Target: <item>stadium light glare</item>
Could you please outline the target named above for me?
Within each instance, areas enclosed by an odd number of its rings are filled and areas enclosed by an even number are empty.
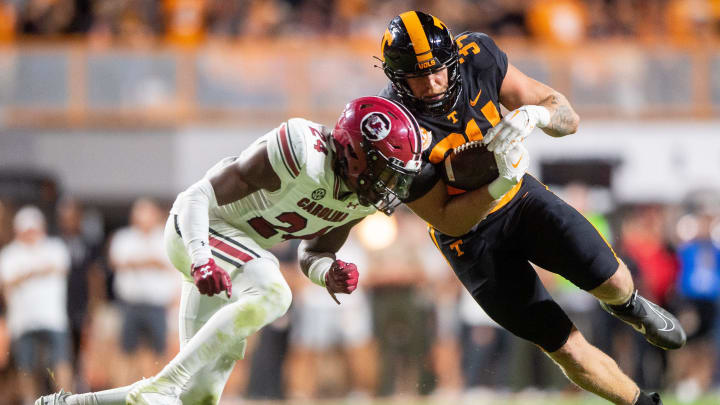
[[[395,217],[390,217],[382,213],[378,212],[365,218],[358,226],[358,238],[361,244],[368,250],[378,250],[386,248],[396,240],[398,231],[398,226]]]

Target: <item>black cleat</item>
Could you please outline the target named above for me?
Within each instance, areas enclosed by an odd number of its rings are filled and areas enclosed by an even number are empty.
[[[663,405],[662,401],[658,393],[651,393],[647,394],[641,391],[634,405]]]
[[[645,336],[646,340],[650,343],[662,349],[669,350],[681,348],[686,343],[686,334],[676,317],[664,309],[639,295],[636,290],[631,297],[627,304],[621,305],[609,305],[601,302],[601,306],[608,312],[631,326]]]

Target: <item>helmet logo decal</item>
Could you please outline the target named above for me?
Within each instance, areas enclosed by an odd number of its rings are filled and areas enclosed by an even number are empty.
[[[361,122],[361,131],[365,138],[369,139],[371,141],[379,141],[385,138],[390,134],[391,128],[391,123],[389,118],[384,114],[380,112],[372,112],[364,117]]]
[[[431,67],[436,65],[436,58],[432,58],[434,59],[428,61],[420,62],[417,65],[417,70],[422,70],[427,69]]]

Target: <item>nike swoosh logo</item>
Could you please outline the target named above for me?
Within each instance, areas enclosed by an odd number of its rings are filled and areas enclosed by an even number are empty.
[[[477,95],[474,99],[470,101],[470,104],[473,108],[476,105],[482,92],[482,89],[480,89],[477,94]]]
[[[525,155],[521,155],[521,157],[516,161],[518,162],[512,163],[511,164],[513,168],[517,168],[522,159],[522,157]]]
[[[638,297],[642,299],[647,303],[648,303],[648,307],[661,318],[665,322],[665,326],[661,329],[658,330],[660,331],[670,331],[674,330],[675,326],[673,321],[665,316],[659,311],[654,308],[654,304],[646,300],[642,297]]]

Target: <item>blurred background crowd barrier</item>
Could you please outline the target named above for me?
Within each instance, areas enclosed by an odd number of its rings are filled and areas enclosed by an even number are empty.
[[[28,222],[15,220],[17,210],[26,205],[38,206],[45,219],[32,225],[63,241],[71,263],[54,262],[66,285],[67,321],[17,331],[5,304],[35,287],[23,282],[51,282],[4,269],[0,269],[0,404],[21,403],[24,391],[54,391],[60,382],[73,391],[117,386],[157,371],[177,350],[177,297],[126,297],[134,282],[175,274],[151,251],[122,250],[152,245],[151,240],[174,197],[223,156],[236,155],[254,139],[295,115],[331,126],[349,99],[379,92],[387,83],[378,62],[380,37],[391,17],[414,8],[436,14],[457,34],[467,29],[491,34],[516,67],[564,93],[583,119],[577,135],[557,140],[538,132],[528,139],[533,173],[587,216],[623,256],[632,269],[642,292],[678,312],[691,337],[687,349],[670,355],[655,349],[601,311],[594,300],[558,277],[538,269],[546,285],[588,338],[617,359],[623,370],[648,389],[662,389],[687,402],[720,389],[720,135],[720,0],[447,0],[443,1],[317,0],[1,0],[0,5],[0,249],[22,240]],[[497,328],[466,294],[425,233],[424,224],[403,210],[393,217],[374,216],[363,221],[342,253],[361,267],[361,288],[337,307],[324,292],[307,281],[296,266],[294,244],[277,248],[296,299],[290,313],[251,339],[247,361],[240,362],[226,390],[227,398],[287,399],[435,395],[444,403],[461,395],[494,395],[531,389],[574,392],[558,371],[537,349]],[[37,364],[59,363],[57,373],[25,371],[27,350],[17,349],[51,328],[62,352],[47,351]],[[140,263],[124,263],[123,257],[141,255]]]

